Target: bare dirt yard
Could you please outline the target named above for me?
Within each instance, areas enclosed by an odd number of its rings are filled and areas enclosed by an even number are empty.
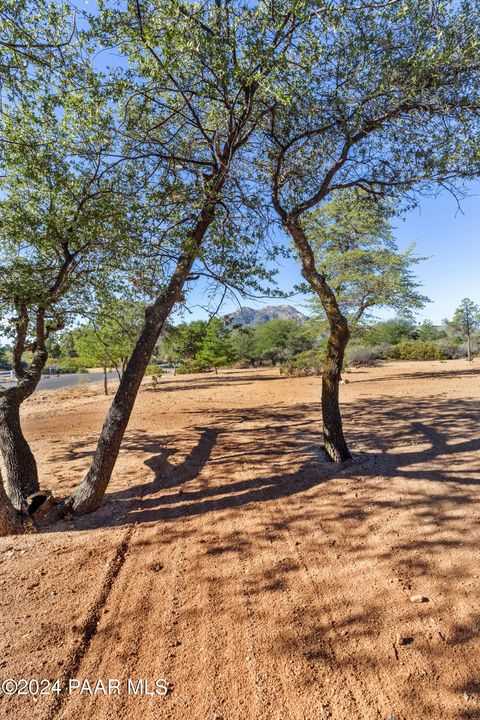
[[[319,378],[283,379],[275,369],[225,371],[219,374],[161,378],[161,389],[142,388],[104,506],[89,516],[42,529],[40,534],[0,540],[0,679],[59,679],[60,691],[17,695],[0,694],[1,719],[259,720],[461,720],[480,718],[480,362],[393,363],[350,372],[341,392],[346,432],[356,460],[340,468],[326,462],[320,449]],[[40,461],[42,484],[60,498],[68,494],[84,475],[108,404],[99,387],[88,386],[36,394],[25,406],[24,428]],[[119,694],[68,689],[68,679],[119,680]],[[155,678],[168,681],[168,694],[150,695]],[[127,679],[145,679],[143,694],[134,695]]]

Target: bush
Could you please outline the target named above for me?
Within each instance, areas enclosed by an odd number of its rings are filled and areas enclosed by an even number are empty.
[[[445,340],[440,340],[438,344],[441,348],[444,354],[445,358],[450,359],[459,359],[466,358],[468,353],[467,350],[467,343],[455,343],[451,341]],[[472,343],[472,354],[474,355],[477,348],[476,343]]]
[[[158,365],[153,364],[149,364],[146,369],[145,374],[146,376],[150,376],[152,382],[152,386],[154,390],[156,390],[159,382],[163,374],[163,368]]]
[[[190,374],[204,372],[208,369],[206,365],[202,362],[197,359],[189,359],[179,365],[176,370],[176,374]]]
[[[42,372],[43,375],[50,376],[69,374],[80,372],[86,372],[86,369],[75,364],[69,363],[71,364],[64,364],[56,366],[44,368]]]
[[[394,358],[395,354],[395,345],[388,343],[382,343],[377,345],[373,348],[379,359],[385,360]]]
[[[311,350],[299,354],[289,359],[282,362],[280,368],[280,374],[287,377],[300,377],[321,375],[325,356],[325,350]]]
[[[394,352],[393,359],[410,360],[440,360],[445,358],[442,348],[437,345],[430,342],[422,341],[407,340],[401,342],[394,346],[393,350]]]
[[[372,366],[381,358],[375,348],[371,347],[367,348],[366,347],[356,346],[357,347],[352,347],[347,350],[347,357],[349,365],[353,367]]]
[[[146,369],[144,374],[151,377],[155,376],[160,377],[163,375],[163,368],[158,365],[153,364],[149,364]]]

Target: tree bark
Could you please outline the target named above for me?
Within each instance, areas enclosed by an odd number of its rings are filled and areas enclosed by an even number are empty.
[[[330,322],[330,333],[327,344],[326,356],[322,373],[322,412],[324,432],[324,440],[325,450],[330,460],[334,462],[341,462],[352,459],[343,433],[342,421],[339,404],[339,385],[344,359],[345,350],[349,339],[349,331],[346,319],[340,320],[338,318]]]
[[[14,535],[23,533],[24,530],[20,515],[16,510],[6,493],[3,484],[1,474],[0,476],[0,536]]]
[[[316,269],[314,255],[304,231],[297,217],[283,217],[284,226],[291,236],[300,255],[302,266],[302,274],[319,296],[328,319],[330,332],[322,375],[322,413],[324,442],[325,450],[329,459],[334,462],[342,462],[352,459],[344,435],[341,414],[339,404],[339,385],[344,359],[345,350],[349,339],[349,331],[347,318],[341,313],[334,293],[326,281],[325,277]]]
[[[468,362],[471,362],[471,338],[470,334],[468,334],[467,343],[467,358]]]
[[[32,452],[22,432],[20,420],[20,411],[21,397],[16,388],[11,388],[4,393],[3,397],[0,397],[0,450],[5,464],[7,480],[6,485],[6,491],[14,507],[18,510],[22,510],[26,497],[39,490],[38,473],[36,462]]]

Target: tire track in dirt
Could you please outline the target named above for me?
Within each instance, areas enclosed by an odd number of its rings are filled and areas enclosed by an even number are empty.
[[[125,533],[111,561],[99,595],[94,605],[90,608],[81,630],[80,639],[73,651],[64,669],[61,679],[61,687],[65,688],[69,678],[74,678],[95,636],[102,612],[108,601],[115,582],[124,564],[133,530],[131,525]],[[56,695],[47,715],[48,720],[55,720],[59,715],[68,696],[63,692]]]
[[[177,649],[175,665],[172,670],[175,686],[172,696],[174,716],[179,720],[184,717],[197,720],[216,718],[254,720],[257,716],[251,713],[253,698],[245,678],[250,647],[245,643],[244,630],[246,619],[238,605],[240,590],[240,575],[234,553],[235,539],[231,537],[228,515],[222,512],[217,523],[200,515],[193,522],[191,537],[186,549],[185,581],[190,590],[179,607],[179,629],[181,644]]]
[[[298,555],[298,544],[293,540],[285,519],[281,501],[268,498],[260,503],[249,505],[248,512],[254,513],[257,526],[262,525],[263,543],[256,537],[256,551],[254,555],[249,546],[239,553],[245,578],[254,577],[244,590],[245,600],[249,622],[249,634],[257,667],[257,681],[264,676],[268,677],[268,690],[263,687],[260,692],[262,699],[258,717],[306,720],[329,718],[329,704],[325,699],[332,694],[347,700],[342,717],[363,717],[359,712],[362,694],[351,688],[346,674],[339,671],[329,645],[327,653],[318,622],[312,629],[305,627],[305,602],[312,594],[309,582],[301,579],[300,566],[292,562],[292,558]],[[255,611],[251,595],[258,591],[258,597],[271,597],[278,620],[277,632],[278,646],[273,641],[270,654],[264,658],[255,646],[255,637],[258,631],[254,623]],[[281,627],[289,633],[293,631],[294,641],[289,637],[289,646],[285,648],[280,632]],[[258,430],[258,424],[243,422],[242,429]],[[245,465],[242,474],[249,474],[256,469]],[[322,650],[310,654],[312,643]],[[324,604],[319,604],[319,617],[325,612]],[[271,605],[264,610],[266,616],[271,615]],[[270,707],[264,716],[265,707]],[[237,524],[241,518],[235,517]],[[330,678],[326,682],[327,671]],[[302,647],[304,652],[297,652]]]
[[[286,701],[287,714],[280,714],[280,718],[286,717],[307,720],[319,717],[324,720],[330,717],[328,700],[332,695],[345,698],[347,702],[342,717],[362,717],[358,712],[359,708],[356,695],[352,690],[344,673],[339,673],[333,657],[327,650],[319,622],[310,626],[305,621],[305,609],[308,605],[310,596],[305,582],[300,579],[299,567],[292,560],[296,553],[280,533],[273,533],[275,539],[270,543],[271,551],[266,546],[263,552],[256,555],[261,568],[259,576],[270,579],[272,585],[279,584],[279,591],[276,595],[275,609],[283,635],[289,633],[288,642],[284,637],[280,640],[278,649],[285,657],[283,663],[277,658],[269,657],[269,665],[277,667],[278,679],[282,686],[282,694]],[[270,509],[266,527],[279,527],[278,514]],[[325,607],[319,606],[320,616]],[[280,543],[284,545],[284,552],[279,547]],[[274,579],[279,574],[279,580]]]
[[[62,716],[62,720],[77,718],[120,718],[128,717],[157,718],[159,713],[167,719],[172,698],[170,679],[175,656],[172,650],[178,644],[178,616],[179,598],[185,591],[183,579],[184,543],[176,538],[169,540],[164,537],[164,530],[142,525],[131,539],[127,560],[105,606],[95,635],[77,670],[80,676],[94,680],[98,678],[118,678],[121,682],[121,694],[92,697],[71,696]],[[169,682],[170,691],[166,697],[130,693],[127,688],[128,681],[147,680],[151,691],[154,680],[162,678]]]

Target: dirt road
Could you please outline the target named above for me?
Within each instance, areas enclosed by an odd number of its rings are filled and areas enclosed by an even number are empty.
[[[47,529],[38,536],[0,540],[0,678],[58,678],[61,691],[38,696],[0,694],[0,717],[9,720],[30,716],[38,720],[110,719],[157,720],[452,720],[480,719],[480,533],[479,526],[480,464],[480,365],[455,362],[397,363],[350,373],[341,394],[346,429],[356,461],[339,469],[325,461],[319,448],[319,379],[282,379],[275,370],[227,371],[218,376],[165,377],[157,393],[145,386],[137,404],[105,505],[93,515]],[[40,459],[42,482],[59,496],[68,494],[85,472],[108,401],[92,386],[38,395],[27,404],[25,428]],[[119,680],[107,696],[68,688],[68,678]],[[128,678],[153,692],[155,678],[168,682],[167,696],[133,694]],[[410,601],[419,594],[425,602]]]

